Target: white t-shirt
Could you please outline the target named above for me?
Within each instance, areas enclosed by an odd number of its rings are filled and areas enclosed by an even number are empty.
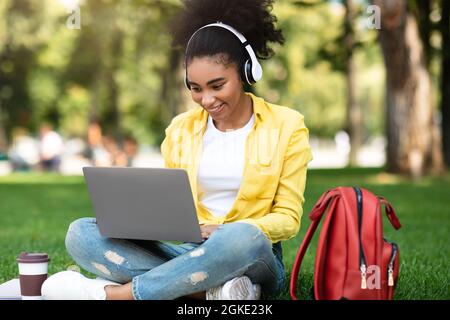
[[[245,146],[247,137],[253,127],[254,121],[254,113],[249,121],[244,127],[231,131],[224,132],[217,129],[214,124],[212,119],[209,115],[207,127],[203,136],[203,143],[202,154],[199,165],[197,181],[198,181],[198,194],[199,200],[214,216],[223,217],[228,213],[232,206],[239,190],[243,174],[245,159]]]

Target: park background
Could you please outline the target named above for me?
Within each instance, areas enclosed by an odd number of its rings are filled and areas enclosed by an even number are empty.
[[[285,267],[289,274],[296,252],[309,224],[307,214],[321,194],[332,187],[344,185],[359,185],[387,198],[395,208],[403,227],[396,232],[384,221],[386,237],[400,245],[401,269],[395,299],[449,299],[449,258],[450,176],[447,168],[450,164],[450,45],[449,0],[334,1],[304,1],[276,0],[272,8],[286,39],[284,46],[274,46],[275,57],[262,63],[265,77],[248,89],[272,103],[289,106],[301,112],[310,131],[314,160],[310,163],[301,230],[297,237],[283,243]],[[183,86],[183,51],[172,47],[166,25],[182,6],[178,0],[79,0],[1,0],[0,5],[0,284],[19,275],[15,259],[21,251],[45,251],[51,255],[50,274],[75,266],[64,249],[64,237],[69,223],[79,217],[92,216],[92,211],[81,171],[84,165],[139,166],[156,167],[164,165],[159,150],[166,126],[174,116],[193,107],[189,93]],[[43,140],[42,129],[51,126],[62,142],[57,169],[42,165],[39,151]],[[311,299],[315,245],[312,244],[301,271],[302,298]],[[287,288],[280,299],[289,299]]]

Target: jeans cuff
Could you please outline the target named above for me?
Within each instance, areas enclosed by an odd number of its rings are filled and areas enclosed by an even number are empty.
[[[138,291],[138,285],[139,279],[138,281],[138,276],[137,276],[132,279],[132,294],[135,300],[142,300],[142,299]]]

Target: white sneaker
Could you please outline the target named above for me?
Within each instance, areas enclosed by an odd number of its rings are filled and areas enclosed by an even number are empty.
[[[106,300],[106,295],[105,286],[110,285],[120,285],[120,284],[104,279],[99,278],[95,279],[89,279],[80,273],[72,271],[63,271],[50,276],[42,285],[41,291],[43,299],[48,300]]]
[[[256,300],[260,299],[261,295],[261,286],[258,284],[252,284],[251,280],[246,276],[242,276],[231,279],[224,284],[220,286],[207,290],[206,295],[206,300]]]

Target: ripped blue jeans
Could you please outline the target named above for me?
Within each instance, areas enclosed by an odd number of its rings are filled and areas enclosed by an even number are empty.
[[[235,277],[245,275],[261,286],[264,297],[272,297],[284,289],[285,272],[282,260],[282,252],[280,242],[273,245],[259,228],[250,224],[237,222],[222,225],[203,243],[186,243],[176,244],[169,242],[105,238],[100,235],[95,218],[81,218],[71,223],[65,241],[67,251],[80,267],[103,278],[120,283],[132,282],[132,295],[137,300],[146,300],[175,299],[218,286]]]

